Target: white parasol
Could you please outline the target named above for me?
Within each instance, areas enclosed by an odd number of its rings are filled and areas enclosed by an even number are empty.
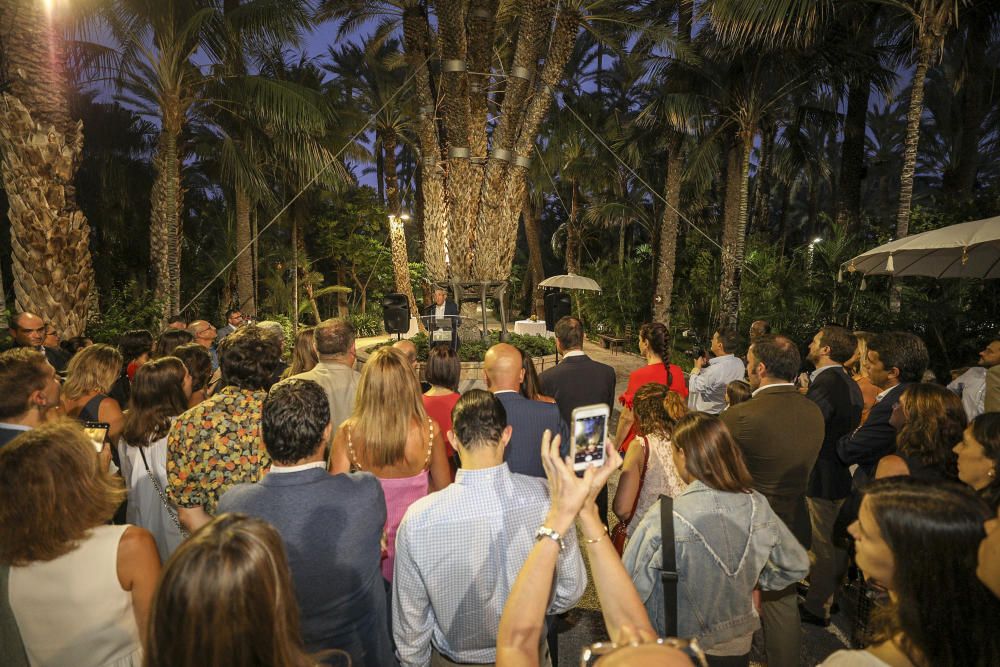
[[[930,276],[938,278],[1000,278],[1000,216],[992,218],[958,224],[902,238],[872,249],[842,264],[841,269],[860,272],[864,275],[921,276]]]
[[[587,290],[601,292],[602,290],[598,283],[590,278],[571,273],[563,275],[558,275],[547,278],[538,284],[539,287],[549,287],[565,289],[572,289]]]

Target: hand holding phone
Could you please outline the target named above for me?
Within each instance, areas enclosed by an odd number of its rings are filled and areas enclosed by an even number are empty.
[[[584,470],[588,467],[600,467],[604,461],[610,410],[606,404],[596,404],[577,408],[572,413],[571,441],[574,458],[574,471]]]

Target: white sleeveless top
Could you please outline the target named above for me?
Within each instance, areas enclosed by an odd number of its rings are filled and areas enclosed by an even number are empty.
[[[10,568],[9,585],[10,602],[31,666],[45,667],[141,667],[142,651],[130,593],[122,589],[117,574],[117,557],[119,541],[128,526],[98,526],[75,550],[53,560]]]
[[[637,436],[631,445],[642,446],[644,442],[650,448],[646,473],[634,515],[628,526],[628,534],[632,535],[635,529],[651,506],[658,502],[662,493],[674,499],[682,493],[687,486],[680,476],[673,461],[673,447],[671,439],[653,434],[648,436]]]

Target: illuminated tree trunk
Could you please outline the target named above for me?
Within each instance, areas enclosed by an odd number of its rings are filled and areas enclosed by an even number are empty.
[[[20,0],[0,11],[0,40],[4,45],[7,70],[11,77],[7,92],[0,97],[0,176],[9,201],[8,215],[11,225],[13,286],[17,310],[36,312],[54,325],[64,337],[83,334],[93,277],[89,245],[90,227],[75,201],[74,178],[80,163],[83,144],[83,126],[69,117],[63,38],[60,27],[44,14],[42,2]]]

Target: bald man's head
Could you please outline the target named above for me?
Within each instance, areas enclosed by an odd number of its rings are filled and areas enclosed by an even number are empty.
[[[493,392],[505,390],[519,391],[524,374],[521,354],[519,350],[513,346],[505,343],[501,343],[491,347],[486,353],[483,366],[489,388]]]
[[[393,343],[392,347],[402,352],[406,357],[415,372],[417,368],[417,349],[415,344],[411,340],[403,339]]]

